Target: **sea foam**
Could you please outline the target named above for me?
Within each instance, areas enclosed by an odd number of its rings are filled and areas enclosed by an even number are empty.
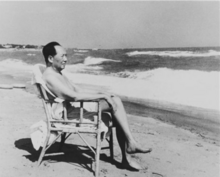
[[[212,50],[207,51],[209,52],[200,52],[184,51],[135,51],[127,53],[128,56],[145,55],[154,55],[161,56],[178,57],[203,57],[216,56],[220,56],[220,52],[218,51]]]
[[[98,76],[83,74],[73,73],[75,74],[70,74],[70,78],[74,78],[74,82],[108,87],[110,92],[128,97],[165,101],[178,104],[197,107],[211,109],[215,110],[219,110],[219,94],[220,72],[208,72],[192,70],[191,71],[179,70],[175,70],[164,68],[160,68],[151,71],[131,73],[127,72],[127,74],[131,77],[123,78],[108,76]]]
[[[32,70],[33,65],[30,65],[20,60],[16,59],[8,59],[0,61],[0,71],[9,71],[13,72],[13,70],[17,70],[30,71]]]
[[[121,62],[117,60],[108,59],[104,58],[100,58],[90,57],[91,56],[87,57],[84,61],[84,64],[87,65],[93,65],[100,64],[104,62]]]
[[[100,73],[100,72],[103,68],[102,66],[90,65],[86,65],[81,63],[77,63],[79,64],[69,65],[67,67],[68,71],[71,72],[75,73],[76,71],[76,73],[79,72],[84,72],[82,73],[88,72],[96,74],[94,73]]]

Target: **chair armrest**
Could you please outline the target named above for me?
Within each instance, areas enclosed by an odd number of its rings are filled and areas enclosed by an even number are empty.
[[[44,98],[45,102],[50,103],[60,103],[66,101],[61,99],[59,99],[63,101],[56,101],[56,99],[45,99]],[[94,100],[87,100],[73,101],[70,102],[77,102],[81,103],[82,102],[93,102],[97,103],[102,99],[96,99]]]
[[[70,120],[50,120],[50,123],[68,123],[79,124],[79,122],[78,121]],[[96,125],[96,123],[94,122],[83,122],[83,124],[92,124]]]
[[[75,101],[71,101],[74,102],[94,102],[98,103],[101,99],[97,99],[93,100],[85,100]]]

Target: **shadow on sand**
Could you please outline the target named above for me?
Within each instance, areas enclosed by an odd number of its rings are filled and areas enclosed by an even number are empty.
[[[58,151],[60,144],[59,142],[55,142],[46,152],[47,153],[53,153],[53,155],[44,157],[42,163],[48,162],[49,163],[65,162],[73,165],[87,169],[89,171],[93,172],[92,168],[92,164],[94,156],[90,149],[86,146],[70,144],[65,143],[61,151]],[[38,161],[39,156],[41,151],[41,148],[37,151],[34,149],[30,138],[23,138],[25,139],[20,139],[14,142],[15,146],[15,147],[21,150],[25,150],[25,151],[29,152],[29,155],[22,155],[31,161],[34,162]],[[122,169],[124,169],[123,168],[120,163],[115,160],[113,160],[105,154],[101,153],[100,156],[100,161],[104,161],[108,163],[114,164],[117,168]]]

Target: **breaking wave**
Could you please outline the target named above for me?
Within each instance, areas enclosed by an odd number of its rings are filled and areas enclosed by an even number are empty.
[[[195,81],[196,82],[202,82],[207,83],[212,80],[215,79],[215,81],[219,79],[220,73],[220,72],[216,71],[209,72],[193,70],[174,70],[166,68],[159,68],[155,69],[146,71],[139,71],[137,70],[133,72],[127,71],[120,72],[112,74],[111,75],[118,77],[134,79],[148,80],[153,78],[158,81],[166,81],[170,80],[177,81],[181,81],[185,80],[187,83],[187,81],[191,81],[193,78]]]
[[[127,53],[128,56],[145,55],[155,55],[160,56],[177,57],[203,57],[216,56],[220,56],[220,52],[218,51],[212,50],[207,51],[209,52],[201,52],[185,51],[135,51]]]
[[[219,108],[219,94],[220,72],[216,71],[209,72],[192,70],[188,71],[184,70],[174,70],[166,68],[158,68],[158,69],[142,72],[138,71],[132,72],[120,72],[112,74],[109,76],[100,75],[96,76],[92,75],[80,75],[76,72],[72,77],[75,82],[81,83],[82,81],[88,84],[95,85],[100,85],[108,87],[112,92],[121,95],[128,97],[136,98],[157,100],[166,101],[183,105],[186,105],[209,109],[218,110]],[[78,81],[76,76],[77,76],[79,75]]]
[[[16,59],[5,59],[7,60],[0,61],[0,71],[9,70],[14,71],[12,70],[16,70],[31,71],[33,66],[33,65],[28,64],[20,60]]]
[[[119,61],[110,59],[102,58],[89,57],[91,56],[88,57],[84,60],[84,64],[87,65],[93,65],[100,64],[104,62],[110,62],[108,61],[113,62],[121,62]]]

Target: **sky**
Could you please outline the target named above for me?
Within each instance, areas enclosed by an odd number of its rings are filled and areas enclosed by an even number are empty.
[[[23,44],[44,45],[52,41],[56,41],[65,47],[80,48],[103,48],[107,49],[118,48],[146,48],[189,47],[220,46],[220,1],[125,1],[40,1],[18,1],[12,2],[4,1],[0,1],[0,20],[1,24],[0,31],[0,44]]]

